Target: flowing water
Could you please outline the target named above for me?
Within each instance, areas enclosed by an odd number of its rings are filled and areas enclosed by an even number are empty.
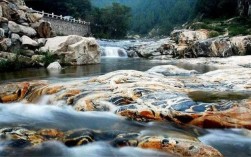
[[[119,58],[117,57],[127,58],[128,56],[126,50],[122,48],[116,47],[104,47],[101,54],[102,57],[112,57]]]
[[[21,103],[7,104],[0,104],[0,127],[15,127],[17,126],[35,129],[46,128],[55,128],[63,130],[76,129],[83,128],[104,131],[121,131],[128,133],[139,132],[146,135],[172,134],[188,138],[198,138],[204,143],[212,146],[219,150],[224,155],[228,157],[247,157],[251,156],[251,132],[244,129],[208,130],[195,127],[185,127],[165,122],[140,123],[126,120],[111,113],[105,112],[76,112],[71,106],[65,107],[47,105],[47,97],[43,97],[39,103],[32,105],[25,105]],[[66,67],[59,73],[50,74],[45,68],[33,69],[27,69],[15,72],[1,73],[0,80],[2,83],[14,81],[41,79],[47,79],[56,81],[60,80],[85,79],[89,77],[104,74],[112,71],[130,69],[134,70],[145,71],[157,65],[167,65],[158,61],[152,61],[135,58],[127,58],[126,52],[123,47],[118,47],[118,43],[109,43],[102,41],[103,51],[103,57],[100,64],[74,67]],[[151,150],[145,150],[137,148],[128,147],[120,148],[115,148],[104,141],[94,143],[82,146],[71,148],[64,146],[61,142],[50,141],[36,147],[36,149],[19,149],[14,152],[5,153],[4,149],[7,144],[0,141],[0,156],[56,156],[75,157],[86,156],[90,157],[109,156],[126,156],[130,157],[132,156],[139,157],[144,156],[151,157],[153,156],[160,157],[169,155]],[[251,95],[240,95],[239,93],[215,94],[199,92],[200,94],[191,92],[190,97],[198,101],[203,101],[208,98],[204,95],[209,95],[210,99],[215,99],[216,95],[218,99],[228,99],[229,97],[236,96],[236,99],[243,99]],[[217,69],[206,65],[200,66],[196,66],[185,64],[175,64],[179,67],[191,70],[196,70],[201,73]]]

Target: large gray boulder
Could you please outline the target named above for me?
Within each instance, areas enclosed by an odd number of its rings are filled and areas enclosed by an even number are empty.
[[[190,56],[199,57],[227,57],[235,55],[234,50],[233,52],[233,47],[228,37],[215,37],[217,38],[212,38],[204,40],[200,40],[195,43],[192,47],[192,50],[188,53],[194,53]]]
[[[13,33],[16,33],[20,35],[26,35],[30,37],[34,36],[38,33],[35,31],[36,30],[30,27],[20,25],[12,21],[10,21],[8,22],[8,26],[9,30]]]
[[[100,59],[101,57],[99,49],[99,46],[97,42],[94,38],[88,38],[75,35],[72,35],[68,36],[61,36],[52,38],[48,38],[46,43],[45,46],[40,49],[42,51],[49,51],[53,55],[58,56],[58,59],[59,57],[61,63],[65,64],[76,65],[93,64],[100,63]]]
[[[134,49],[138,54],[140,56],[146,58],[150,58],[152,57],[164,55],[173,56],[176,50],[175,49],[176,45],[170,38],[167,38],[163,39],[156,41],[147,42],[137,46],[136,45]]]
[[[30,37],[23,35],[21,39],[22,43],[23,46],[34,47],[38,47],[39,43],[38,45],[38,41],[37,43],[36,41],[31,39]]]
[[[17,43],[21,42],[21,39],[19,35],[15,33],[12,33],[11,35],[11,39],[12,43],[16,44]]]

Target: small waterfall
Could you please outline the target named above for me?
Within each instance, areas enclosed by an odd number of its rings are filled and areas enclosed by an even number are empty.
[[[126,50],[122,48],[118,47],[103,47],[102,50],[102,56],[105,57],[112,57],[116,58],[120,57],[127,58],[128,56]]]

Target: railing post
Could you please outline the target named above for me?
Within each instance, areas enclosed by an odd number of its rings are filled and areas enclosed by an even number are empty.
[[[54,18],[54,13],[50,14],[52,15],[52,18]]]
[[[44,11],[42,11],[42,15],[44,16]]]
[[[60,17],[61,21],[63,18],[63,16],[61,14]]]

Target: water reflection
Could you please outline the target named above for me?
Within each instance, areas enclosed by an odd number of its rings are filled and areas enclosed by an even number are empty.
[[[101,64],[90,65],[78,66],[70,66],[64,67],[62,71],[60,73],[54,74],[49,73],[45,68],[31,69],[24,69],[19,71],[13,72],[9,72],[1,73],[0,76],[0,82],[15,81],[29,80],[40,79],[53,79],[70,77],[71,78],[90,76],[103,74],[114,71],[119,70],[132,70],[145,71],[150,69],[155,66],[164,65],[175,65],[181,68],[183,68],[189,70],[196,70],[201,73],[203,73],[214,70],[217,70],[217,68],[205,65],[197,65],[178,63],[180,64],[175,64],[175,62],[169,62],[169,63],[158,61],[154,61],[137,58],[102,58],[101,63]]]

